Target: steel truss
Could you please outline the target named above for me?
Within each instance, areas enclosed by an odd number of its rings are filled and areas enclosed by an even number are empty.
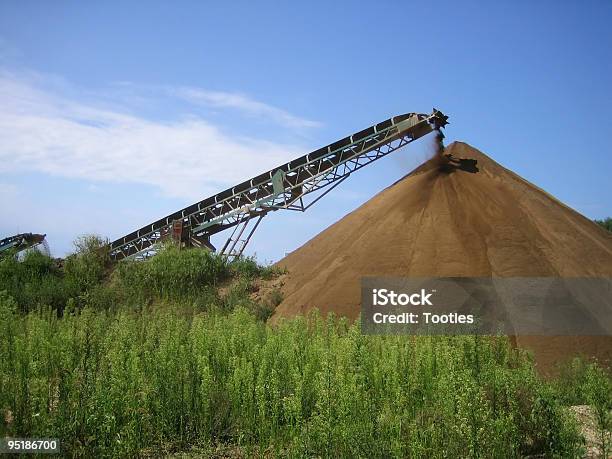
[[[5,238],[0,241],[0,253],[8,251],[12,249],[18,252],[27,248],[33,247],[43,242],[46,236],[45,234],[27,233],[22,233],[16,235]]]
[[[210,246],[210,236],[230,228],[235,228],[220,252],[229,257],[240,256],[261,220],[268,212],[282,209],[298,211],[305,211],[342,182],[353,172],[379,159],[421,137],[446,125],[448,118],[436,109],[430,115],[413,113],[397,116],[377,124],[320,149],[303,156],[179,211],[112,242],[110,246],[111,259],[118,260],[129,258],[141,259],[155,254],[161,241],[169,237],[175,222],[180,221],[182,227],[190,231],[192,238],[204,245]],[[255,219],[255,225],[241,238],[250,221]]]

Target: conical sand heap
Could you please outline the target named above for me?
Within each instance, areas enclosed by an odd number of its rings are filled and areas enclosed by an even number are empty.
[[[275,318],[293,316],[317,307],[323,314],[331,311],[355,320],[360,311],[360,279],[364,276],[431,277],[457,276],[462,277],[612,277],[612,235],[554,198],[465,143],[455,142],[443,152],[456,160],[443,166],[440,156],[432,159],[349,214],[279,262],[288,271],[283,288],[284,300],[277,308]],[[604,360],[612,358],[612,338],[566,338],[521,337],[516,342],[533,350],[540,365],[547,368],[562,357],[581,352]]]

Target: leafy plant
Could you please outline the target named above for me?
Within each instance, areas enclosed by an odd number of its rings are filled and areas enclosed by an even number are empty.
[[[271,325],[265,323],[282,299],[281,290],[272,290],[261,303],[251,295],[259,278],[280,274],[275,268],[258,266],[252,258],[230,262],[206,250],[165,247],[150,261],[109,264],[103,239],[88,237],[77,241],[77,250],[62,265],[39,253],[27,254],[23,260],[0,259],[0,435],[19,437],[60,437],[66,455],[94,457],[137,456],[156,451],[168,453],[199,445],[205,452],[223,448],[248,456],[332,457],[518,457],[523,456],[570,457],[580,455],[581,441],[575,421],[568,412],[567,405],[588,404],[595,408],[603,451],[609,448],[611,378],[601,367],[578,360],[567,366],[558,380],[542,380],[536,373],[530,356],[501,337],[444,336],[362,336],[359,324],[316,313]]]
[[[594,220],[594,221],[605,229],[609,231],[612,231],[612,218],[610,217],[600,220]]]
[[[527,355],[513,348],[504,338],[362,336],[357,325],[313,314],[270,327],[240,306],[229,314],[195,312],[189,316],[174,308],[150,308],[139,311],[103,312],[86,307],[64,315],[62,319],[44,313],[17,314],[14,301],[4,293],[0,298],[1,331],[0,358],[0,407],[4,414],[3,434],[18,436],[60,436],[68,454],[101,456],[136,455],[153,446],[169,451],[185,449],[190,445],[232,445],[244,451],[270,451],[272,455],[362,457],[417,456],[498,457],[542,454],[564,456],[573,455],[580,443],[575,424],[568,416],[553,385],[537,378]],[[603,373],[594,373],[591,400],[597,405],[609,381]],[[507,357],[500,359],[500,348]]]

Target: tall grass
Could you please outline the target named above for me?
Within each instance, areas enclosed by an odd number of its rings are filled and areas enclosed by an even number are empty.
[[[3,412],[2,434],[17,436],[59,436],[66,451],[76,455],[116,456],[138,454],[152,448],[181,449],[193,445],[233,444],[245,450],[284,456],[397,457],[514,457],[530,454],[567,457],[577,453],[580,442],[574,425],[553,387],[539,379],[525,353],[511,349],[505,339],[484,339],[476,337],[367,337],[344,321],[324,320],[315,314],[271,328],[241,308],[228,315],[198,314],[190,317],[165,309],[109,314],[87,308],[60,318],[45,310],[19,315],[14,301],[4,294],[0,301],[1,328],[0,355],[0,406]]]
[[[0,290],[6,290],[16,302],[21,312],[26,312],[42,307],[49,307],[61,313],[70,299],[77,301],[81,295],[89,289],[93,289],[101,285],[111,265],[104,252],[106,241],[96,235],[87,235],[79,238],[75,242],[75,252],[71,254],[64,260],[54,260],[39,251],[33,250],[27,252],[21,261],[17,256],[8,256],[0,258]]]
[[[206,250],[180,250],[174,246],[167,246],[157,255],[146,262],[127,261],[118,264],[115,274],[116,287],[123,292],[125,298],[142,303],[157,299],[173,300],[194,299],[200,296],[206,297],[213,292],[217,284],[229,278],[230,274],[230,268],[226,259]]]
[[[15,300],[20,312],[26,312],[39,306],[46,305],[59,309],[63,307],[70,296],[78,294],[72,287],[65,284],[61,272],[52,259],[37,251],[28,251],[21,262],[15,257],[6,257],[0,258],[0,289],[4,290]]]
[[[247,456],[318,457],[518,457],[522,456],[571,457],[581,453],[581,440],[567,404],[590,404],[596,408],[600,424],[609,427],[610,377],[597,367],[574,365],[561,383],[540,380],[527,353],[512,348],[505,338],[364,336],[356,325],[315,313],[270,327],[263,320],[272,312],[249,297],[255,277],[274,275],[274,271],[247,259],[231,264],[207,251],[167,248],[147,263],[121,263],[113,271],[95,246],[87,244],[62,266],[33,254],[22,262],[0,261],[0,434],[21,437],[60,437],[65,454],[80,457],[134,456],[184,450],[196,445],[204,452],[224,444]]]

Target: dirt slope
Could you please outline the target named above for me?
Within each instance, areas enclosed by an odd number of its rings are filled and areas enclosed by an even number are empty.
[[[467,144],[456,141],[445,150],[455,157],[476,159],[478,172],[461,170],[441,172],[437,160],[429,161],[349,214],[279,262],[288,271],[283,289],[284,299],[277,309],[274,318],[294,316],[317,306],[324,313],[331,311],[355,319],[360,312],[360,277],[365,276],[479,276],[508,277],[531,276],[590,277],[612,277],[612,236],[600,227]],[[542,365],[549,365],[568,350],[578,350],[605,358],[612,356],[612,341],[608,339],[575,338],[522,338],[519,343],[534,349]]]

